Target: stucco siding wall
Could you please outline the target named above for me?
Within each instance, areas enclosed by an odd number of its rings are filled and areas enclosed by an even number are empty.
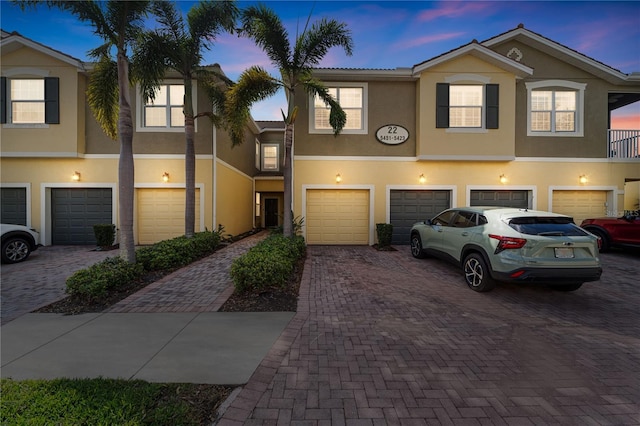
[[[216,192],[216,204],[217,208],[215,229],[219,225],[223,225],[226,233],[234,235],[249,231],[253,228],[255,201],[253,193],[253,180],[248,176],[219,160],[216,165],[216,177],[218,188]]]

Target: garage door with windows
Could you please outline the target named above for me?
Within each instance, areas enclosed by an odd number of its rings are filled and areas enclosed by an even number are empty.
[[[26,188],[0,188],[0,222],[6,224],[10,224],[27,225],[26,196]]]
[[[432,218],[443,210],[449,208],[451,195],[450,191],[446,190],[390,190],[390,222],[393,227],[392,244],[397,245],[404,245],[409,244],[409,235],[412,225],[417,222]]]
[[[114,224],[112,216],[112,190],[108,188],[51,188],[52,245],[95,245],[96,241],[93,228],[97,224]]]
[[[185,188],[145,188],[136,190],[137,228],[137,244],[145,245],[176,237],[185,234]],[[195,193],[195,216],[196,231],[199,231],[200,215],[200,191],[197,187]]]
[[[601,217],[606,216],[607,191],[579,190],[553,190],[552,207],[553,212],[567,215],[573,217],[576,224],[580,224],[584,219],[588,218]]]
[[[358,245],[369,244],[369,190],[351,190],[347,189],[335,190],[314,190],[306,191],[306,238],[308,244],[347,245]]]
[[[529,197],[529,191],[525,190],[471,190],[470,195],[470,206],[487,206],[508,207],[525,209],[530,208]]]

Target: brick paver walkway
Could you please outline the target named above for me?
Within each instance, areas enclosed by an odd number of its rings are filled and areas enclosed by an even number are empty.
[[[233,260],[238,257],[266,237],[269,234],[265,231],[240,240],[219,250],[212,255],[164,277],[109,308],[106,312],[216,312],[233,292],[234,287],[229,273]]]
[[[640,257],[619,253],[603,255],[604,271],[602,279],[570,294],[532,286],[500,285],[491,293],[479,294],[467,288],[458,269],[435,259],[414,260],[402,246],[398,252],[378,252],[369,247],[309,247],[297,314],[251,379],[226,410],[218,425],[432,425],[640,425]]]

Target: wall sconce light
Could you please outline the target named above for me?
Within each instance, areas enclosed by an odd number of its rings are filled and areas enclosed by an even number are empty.
[[[77,182],[79,182],[81,178],[81,174],[77,171],[75,171],[71,177],[72,181]]]
[[[584,184],[588,182],[588,180],[587,176],[583,174],[579,176],[579,182],[582,184]]]
[[[340,183],[342,180],[341,174],[337,173],[339,174],[336,174],[335,179],[336,183]]]
[[[164,172],[162,176],[163,183],[164,181],[165,183],[169,181],[170,176],[168,172]]]
[[[425,178],[424,174],[420,174],[419,179],[419,183],[422,184],[426,183],[426,176]]]
[[[505,174],[501,174],[499,178],[500,182],[503,184],[505,184],[508,180]]]

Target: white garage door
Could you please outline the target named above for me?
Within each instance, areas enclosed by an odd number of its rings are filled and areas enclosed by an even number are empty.
[[[369,190],[351,190],[345,189],[343,190],[307,190],[306,211],[306,238],[308,244],[327,244],[356,245],[369,244]]]
[[[137,204],[137,244],[152,244],[162,240],[173,238],[184,234],[185,198],[185,190],[180,188],[162,189],[158,188],[136,190]],[[200,215],[199,189],[195,189],[196,231],[199,231]]]
[[[573,190],[558,190],[553,192],[553,196],[552,200],[553,204],[552,208],[553,212],[567,215],[573,217],[575,223],[579,225],[585,218],[600,217],[606,216],[607,191]]]

